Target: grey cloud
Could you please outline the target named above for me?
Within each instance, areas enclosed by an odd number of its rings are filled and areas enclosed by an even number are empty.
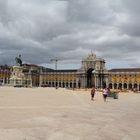
[[[108,61],[111,62],[113,67],[119,67],[119,60],[121,66],[121,61],[125,62],[124,66],[136,66],[140,64],[138,51],[140,51],[140,43],[139,38],[140,34],[139,1],[137,0],[134,2],[130,0],[119,1],[107,0],[105,1],[99,0],[98,1],[92,0],[41,0],[43,1],[38,0],[34,1],[34,0],[27,1],[29,0],[0,0],[0,64],[14,64],[14,59],[18,54],[22,54],[24,62],[37,64],[41,65],[42,64],[49,63],[51,58],[57,57],[61,58],[62,64],[72,65],[80,63],[81,59],[87,55],[91,52],[91,50],[95,51],[99,57],[102,57]]]
[[[93,24],[99,23],[97,24],[110,24],[110,21],[111,23],[114,17],[112,10],[109,8],[108,1],[104,1],[100,0],[96,1],[97,0],[77,0],[79,1],[71,0],[73,1],[69,1],[68,10],[68,21],[70,22],[74,21],[72,22],[80,22],[87,23],[89,22]]]
[[[140,37],[140,19],[139,15],[140,11],[139,4],[140,6],[140,2],[139,0],[135,0],[135,2],[132,0],[124,0],[120,2],[121,4],[119,8],[120,12],[116,11],[120,14],[117,15],[120,15],[120,20],[122,17],[122,21],[121,21],[119,26],[122,31],[123,32],[131,36],[135,36]]]

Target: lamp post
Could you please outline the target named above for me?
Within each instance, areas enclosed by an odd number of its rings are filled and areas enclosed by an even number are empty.
[[[55,66],[56,76],[56,83],[55,86],[57,90],[58,86],[56,85],[58,85],[57,80],[57,66],[58,58],[56,57],[55,59],[51,59],[52,62],[55,62]]]

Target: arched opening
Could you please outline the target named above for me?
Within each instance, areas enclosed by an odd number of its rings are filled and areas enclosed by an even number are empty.
[[[76,83],[74,83],[74,88],[76,88]]]
[[[135,82],[134,87],[134,89],[137,89],[137,84]]]
[[[65,83],[63,81],[63,89],[65,87]]]
[[[119,87],[117,88],[122,89],[122,83],[119,83]]]
[[[128,84],[124,83],[124,89],[127,89],[127,85]]]
[[[58,82],[56,82],[55,85],[55,87],[58,87]]]
[[[68,82],[66,82],[66,87],[68,87]]]
[[[70,88],[72,88],[72,83],[70,81]]]
[[[78,86],[78,88],[81,88],[81,83],[79,81]]]
[[[118,84],[114,83],[114,89],[117,89],[117,85]]]
[[[92,73],[93,69],[91,68],[90,67],[87,71],[87,87],[90,88],[93,86],[92,79]]]
[[[54,87],[54,82],[52,82],[52,87]]]
[[[59,82],[59,87],[61,87],[61,82]]]
[[[51,82],[49,82],[49,86],[51,87]]]
[[[112,89],[112,83],[110,83],[109,86],[110,89]]]
[[[130,82],[129,87],[130,91],[132,88],[132,84]]]

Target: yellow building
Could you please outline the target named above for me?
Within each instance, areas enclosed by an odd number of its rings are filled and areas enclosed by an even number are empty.
[[[140,68],[127,68],[123,69],[113,69],[109,70],[109,87],[113,89],[135,89],[140,90]]]
[[[40,77],[40,86],[44,86],[47,85],[45,86],[56,87],[63,87],[76,88],[76,82],[77,70],[56,70],[58,71],[54,70],[46,70],[45,72],[43,71],[41,72]]]
[[[2,66],[1,64],[0,69],[0,85],[4,85],[8,83],[9,83],[9,79],[11,74],[11,69],[10,71],[11,68],[6,65],[4,65]]]

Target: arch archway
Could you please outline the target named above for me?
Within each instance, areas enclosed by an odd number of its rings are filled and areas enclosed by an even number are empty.
[[[124,89],[127,89],[127,85],[128,84],[124,83]]]
[[[52,87],[54,87],[54,82],[52,82]]]
[[[117,85],[118,84],[114,83],[114,89],[117,89]]]
[[[65,83],[63,82],[62,86],[63,84],[63,89],[65,87]]]
[[[89,68],[87,71],[87,87],[90,88],[93,86],[92,79],[92,72],[94,69],[93,68]]]
[[[51,82],[49,82],[49,86],[51,87]]]
[[[70,82],[70,88],[72,88],[72,82]]]
[[[81,88],[81,84],[82,83],[78,82],[78,88]]]
[[[129,87],[129,89],[132,89],[132,84],[130,82]]]
[[[76,83],[74,83],[74,88],[76,88]]]
[[[66,87],[68,87],[68,82],[66,82]]]
[[[110,89],[112,89],[112,83],[110,83],[109,86]]]
[[[135,82],[134,87],[134,89],[137,89],[137,84]]]
[[[118,88],[121,89],[122,89],[122,83],[119,83],[119,84]]]
[[[59,82],[59,87],[61,87],[61,82]]]

